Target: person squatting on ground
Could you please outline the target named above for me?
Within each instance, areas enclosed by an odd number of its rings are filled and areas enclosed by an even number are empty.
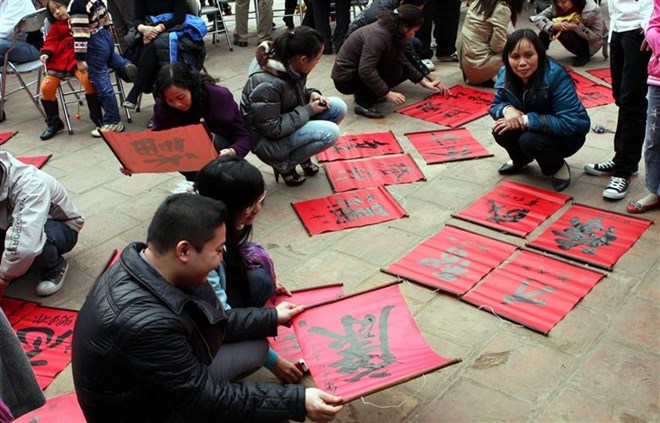
[[[315,388],[306,388],[301,385],[279,385],[235,380],[257,369],[243,367],[242,360],[234,360],[222,350],[230,342],[260,339],[277,334],[277,328],[302,311],[303,307],[284,302],[276,308],[233,309],[223,312],[211,287],[207,282],[207,274],[221,264],[225,237],[226,207],[220,202],[197,194],[177,194],[169,197],[159,206],[148,228],[146,243],[132,243],[122,251],[120,259],[97,280],[81,309],[74,330],[72,349],[73,380],[78,400],[87,421],[92,423],[126,421],[163,422],[271,421],[294,420],[331,421],[341,409],[342,399]],[[217,379],[211,367],[228,377]],[[243,354],[256,354],[246,349]]]
[[[569,186],[571,178],[570,168],[564,159],[576,153],[583,145],[590,127],[590,119],[585,108],[577,96],[572,78],[562,66],[546,56],[546,52],[537,34],[528,28],[514,31],[508,38],[502,53],[504,65],[495,84],[497,91],[490,109],[490,114],[495,121],[493,133],[496,142],[506,150],[511,160],[500,167],[498,173],[508,175],[517,173],[535,159],[538,163],[544,176],[552,176],[552,185],[556,191],[561,191]]]
[[[231,93],[227,88],[215,84],[215,80],[209,76],[205,76],[193,71],[183,63],[174,63],[160,70],[156,78],[154,86],[154,94],[156,101],[154,106],[153,123],[152,129],[156,131],[199,123],[202,118],[212,137],[214,147],[220,156],[229,155],[237,155],[244,158],[253,147],[252,135]],[[197,172],[182,172],[188,181],[194,181],[196,176]]]
[[[609,181],[602,193],[603,197],[608,200],[619,200],[625,197],[629,189],[631,176],[636,175],[641,157],[645,134],[647,106],[647,68],[650,56],[644,37],[644,30],[649,20],[653,7],[653,0],[608,0],[610,15],[610,33],[609,37],[610,55],[610,66],[612,81],[612,93],[618,108],[617,125],[614,136],[614,157],[609,161],[585,164],[584,170],[588,174],[598,176],[611,176]]]
[[[84,223],[84,219],[69,197],[65,189],[55,178],[31,165],[24,164],[5,151],[0,151],[0,232],[4,241],[0,266],[0,297],[11,281],[22,276],[29,270],[33,270],[38,276],[40,281],[36,288],[36,294],[40,296],[51,295],[60,290],[69,266],[62,255],[72,250],[78,239],[78,234]]]
[[[48,0],[47,5],[47,15],[50,23],[41,52],[40,60],[46,64],[47,74],[42,82],[41,89],[42,97],[41,102],[46,114],[46,121],[47,127],[39,138],[45,140],[51,139],[59,132],[64,129],[64,122],[60,119],[57,96],[57,90],[61,82],[61,78],[68,78],[75,76],[82,84],[90,114],[90,119],[97,128],[101,127],[102,112],[96,91],[89,79],[87,72],[77,69],[77,64],[74,54],[74,41],[70,31],[69,18],[67,11],[69,0]]]
[[[416,83],[427,89],[444,93],[449,92],[436,77],[426,78],[419,71],[406,57],[405,48],[423,22],[422,12],[414,5],[403,5],[394,11],[385,13],[375,22],[358,29],[349,36],[334,63],[331,76],[338,91],[344,94],[354,94],[354,109],[356,114],[375,119],[383,118],[384,114],[374,107],[375,103],[383,99],[398,105],[403,104],[406,100],[404,94],[390,90],[406,80]]]
[[[570,52],[576,56],[573,62],[573,67],[582,67],[590,61],[591,56],[603,48],[605,57],[607,57],[607,49],[605,45],[607,34],[607,28],[598,3],[592,0],[553,0],[552,5],[537,15],[531,16],[530,20],[541,30],[539,36],[547,51],[552,40],[557,40]]]
[[[282,176],[287,186],[298,186],[305,182],[305,176],[297,173],[296,166],[300,165],[305,175],[314,177],[319,171],[319,167],[312,162],[311,157],[333,146],[341,134],[338,125],[346,115],[346,104],[339,97],[324,97],[319,90],[306,87],[307,76],[314,69],[323,53],[323,37],[317,31],[305,26],[300,26],[282,33],[274,42],[264,42],[257,49],[255,58],[249,68],[249,77],[242,91],[241,110],[252,132],[255,145],[253,152],[265,163],[273,167],[276,181]]]
[[[114,40],[110,26],[111,18],[102,0],[72,0],[68,7],[68,11],[74,42],[74,52],[78,70],[88,73],[89,79],[93,85],[104,113],[101,119],[102,125],[92,132],[92,136],[99,137],[101,132],[124,132],[124,126],[121,120],[113,86],[110,77],[108,66],[116,70],[125,70],[126,75],[120,75],[127,78],[137,73],[135,69],[130,66],[131,62],[116,54]]]
[[[208,275],[208,282],[213,288],[223,309],[254,307],[264,307],[268,301],[278,294],[291,295],[290,291],[277,281],[273,261],[262,246],[251,241],[253,222],[262,209],[266,194],[263,176],[257,168],[244,159],[236,156],[222,156],[207,164],[198,174],[195,187],[197,193],[223,202],[227,207],[228,212],[226,241],[222,264]],[[268,352],[262,361],[256,362],[254,367],[262,365],[268,369],[284,383],[297,383],[304,375],[294,364],[277,354],[272,348],[268,348]],[[265,339],[255,342],[268,343]],[[235,344],[230,344],[227,348],[233,348]],[[240,346],[235,347],[240,350]]]
[[[646,30],[645,38],[652,52],[648,67],[648,107],[646,129],[646,138],[644,152],[646,174],[645,185],[649,192],[646,196],[629,204],[626,209],[629,213],[636,214],[643,213],[650,210],[660,208],[660,79],[660,2],[655,1],[653,15]]]
[[[469,84],[483,86],[492,88],[499,70],[503,64],[502,53],[506,41],[509,28],[515,26],[523,6],[523,0],[473,0],[468,3],[468,8],[457,47],[457,51],[459,59],[459,65],[462,71],[464,80]]]

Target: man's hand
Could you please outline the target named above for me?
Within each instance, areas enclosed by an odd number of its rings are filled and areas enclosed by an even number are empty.
[[[305,391],[305,406],[308,418],[314,422],[328,422],[333,420],[342,408],[343,399],[325,392],[316,388],[307,388]]]
[[[400,93],[392,91],[389,91],[386,95],[385,97],[388,101],[393,103],[397,105],[401,105],[401,104],[405,103],[406,99],[404,95]]]
[[[278,356],[277,360],[273,366],[273,367],[269,369],[279,380],[285,383],[290,384],[296,383],[300,381],[303,377],[303,373],[292,363],[286,359]]]
[[[291,319],[293,317],[298,314],[304,310],[304,306],[300,306],[284,301],[276,307],[277,313],[278,324],[283,325],[287,324]]]
[[[281,295],[292,296],[292,295],[291,291],[282,284],[278,282],[276,282],[276,293],[277,295]]]

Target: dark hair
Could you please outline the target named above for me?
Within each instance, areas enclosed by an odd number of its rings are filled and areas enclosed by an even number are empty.
[[[280,61],[287,69],[291,59],[296,56],[303,55],[309,58],[313,58],[317,56],[323,47],[324,43],[323,37],[317,30],[304,26],[299,26],[284,32],[273,41],[271,50],[267,54],[262,46],[258,47],[256,54],[257,61],[263,68],[267,63],[268,59],[274,59]]]
[[[574,8],[568,12],[576,12],[581,13],[583,10],[586,4],[586,0],[572,0]],[[552,3],[555,8],[555,11],[558,6],[557,4],[557,0],[552,0]]]
[[[221,201],[227,206],[228,217],[226,251],[224,261],[227,268],[227,275],[231,274],[231,278],[227,277],[227,284],[235,284],[244,298],[251,298],[246,269],[241,255],[240,246],[250,238],[252,231],[252,225],[247,225],[240,229],[235,227],[234,222],[251,206],[255,204],[265,191],[265,184],[261,172],[245,159],[235,156],[220,156],[207,164],[199,171],[195,184],[195,189],[200,195]]]
[[[48,3],[52,1],[55,3],[68,7],[69,4],[71,0],[48,0],[46,3],[46,8],[45,6],[47,18],[51,23],[58,21],[57,20],[52,14],[49,7],[48,8]]]
[[[174,86],[190,91],[192,100],[191,109],[185,113],[193,114],[196,119],[202,118],[204,113],[208,107],[208,90],[207,85],[214,85],[215,81],[212,77],[198,73],[192,70],[185,64],[180,62],[176,62],[162,68],[158,73],[155,80],[153,93],[156,99],[160,100],[163,107],[171,109],[165,100],[164,93],[169,87]],[[183,113],[177,110],[176,113]]]
[[[402,0],[401,3],[401,5],[413,5],[417,7],[421,6],[422,5],[426,5],[427,1],[425,0]]]
[[[379,15],[378,24],[385,26],[392,35],[394,43],[399,51],[405,47],[407,40],[404,39],[404,32],[412,28],[423,25],[424,20],[422,11],[412,4],[407,4],[399,7],[393,11],[386,11]]]
[[[185,240],[191,244],[196,251],[200,252],[206,243],[213,239],[215,230],[226,222],[227,211],[223,203],[213,199],[192,194],[175,194],[166,198],[157,209],[148,228],[147,235],[147,243],[157,254],[164,254],[174,248],[180,242]]]
[[[476,10],[478,13],[482,13],[485,19],[487,19],[491,17],[497,5],[501,0],[477,0],[478,6],[477,4]],[[511,20],[513,25],[515,26],[518,17],[522,11],[524,0],[503,0],[511,10]]]
[[[521,92],[524,90],[525,86],[521,78],[516,75],[511,66],[509,60],[509,55],[518,45],[521,41],[526,40],[534,47],[538,56],[538,68],[534,73],[527,86],[535,89],[540,85],[543,80],[547,63],[547,58],[546,51],[541,41],[536,32],[530,29],[518,29],[508,36],[506,43],[502,52],[502,57],[506,71],[506,80],[512,83],[515,90]]]

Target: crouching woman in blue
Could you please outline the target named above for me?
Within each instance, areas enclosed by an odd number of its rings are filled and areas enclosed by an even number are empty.
[[[493,134],[497,143],[506,149],[511,160],[500,167],[498,173],[508,175],[517,173],[535,159],[538,163],[543,174],[552,177],[552,185],[556,191],[561,191],[569,186],[571,177],[569,166],[564,159],[576,153],[583,145],[590,126],[590,119],[576,93],[572,79],[562,66],[547,58],[545,49],[536,33],[528,29],[514,31],[508,38],[502,54],[504,66],[500,71],[495,87],[497,91],[489,112],[495,120]]]
[[[338,97],[325,97],[317,90],[306,87],[307,76],[315,67],[323,53],[324,40],[319,32],[304,26],[286,31],[272,42],[264,42],[257,48],[256,57],[249,69],[249,78],[242,91],[241,110],[252,132],[255,143],[253,151],[262,161],[273,167],[276,181],[282,176],[287,186],[297,186],[305,182],[305,176],[297,173],[296,166],[300,165],[305,175],[314,177],[320,169],[311,161],[311,157],[334,145],[340,134],[338,124],[346,115],[346,104]]]

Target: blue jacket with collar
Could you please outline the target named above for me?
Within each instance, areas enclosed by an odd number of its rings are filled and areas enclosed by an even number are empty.
[[[506,79],[506,70],[504,66],[500,69],[495,86],[497,92],[490,109],[490,114],[495,120],[503,117],[504,108],[511,105],[521,111],[529,117],[528,130],[560,136],[577,134],[586,135],[590,127],[590,119],[585,108],[577,95],[573,81],[568,72],[555,61],[548,59],[543,80],[537,90],[525,89],[520,96],[516,95],[511,82]]]

